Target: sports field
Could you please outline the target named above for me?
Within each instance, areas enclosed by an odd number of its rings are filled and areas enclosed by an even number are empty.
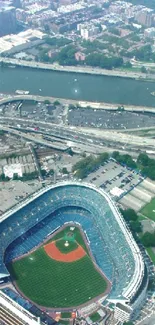
[[[146,205],[145,206],[140,212],[147,217],[152,220],[155,221],[155,199],[154,197],[151,201],[151,202]]]
[[[92,321],[95,322],[99,321],[101,318],[100,314],[97,312],[94,313],[89,316]]]
[[[16,261],[9,266],[10,272],[18,287],[23,293],[26,296],[34,302],[42,306],[53,308],[75,307],[87,302],[91,299],[96,297],[105,292],[108,286],[107,282],[101,274],[96,269],[88,253],[87,255],[88,250],[79,229],[77,228],[70,230],[72,228],[68,227],[61,231],[49,241],[32,253]],[[57,260],[49,255],[53,253],[53,246],[58,251]],[[79,250],[83,253],[79,258]],[[72,259],[70,258],[68,263],[68,257],[72,255]]]

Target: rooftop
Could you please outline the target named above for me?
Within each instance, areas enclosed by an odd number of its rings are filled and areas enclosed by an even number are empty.
[[[20,33],[16,35],[12,34],[4,36],[5,37],[0,37],[0,53],[10,50],[14,47],[30,42],[33,37],[40,39],[42,39],[45,35],[45,34],[37,30],[28,29],[28,30],[21,32]]]

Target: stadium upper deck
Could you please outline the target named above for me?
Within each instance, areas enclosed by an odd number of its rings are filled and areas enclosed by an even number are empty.
[[[29,312],[23,308],[18,304],[15,302],[2,292],[0,290],[0,320],[6,324],[11,325],[9,324],[16,325],[37,325],[38,323],[38,319]]]
[[[43,189],[17,207],[16,207],[2,216],[0,228],[0,246],[1,250],[0,259],[0,274],[1,278],[5,276],[9,275],[6,267],[3,261],[5,251],[9,244],[52,213],[60,208],[70,206],[81,207],[89,211],[93,222],[94,227],[100,236],[101,239],[104,243],[112,265],[113,265],[113,278],[109,280],[113,283],[111,292],[108,298],[111,301],[115,302],[124,300],[125,301],[130,301],[136,294],[142,283],[144,275],[144,263],[139,249],[119,212],[109,196],[101,189],[96,188],[92,185],[76,182],[62,182]]]

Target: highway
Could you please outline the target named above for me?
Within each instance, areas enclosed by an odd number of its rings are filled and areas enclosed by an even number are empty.
[[[148,74],[143,73],[139,72],[130,71],[112,70],[108,70],[99,68],[95,68],[88,66],[83,67],[79,66],[62,66],[56,63],[52,64],[33,61],[20,60],[18,59],[0,57],[0,62],[3,62],[9,64],[26,67],[33,68],[48,70],[55,71],[71,72],[78,73],[82,73],[96,75],[103,75],[121,77],[127,78],[138,79],[142,78],[143,79],[148,78]],[[154,76],[150,75],[149,76],[150,79],[154,79]]]
[[[94,141],[94,143],[97,141],[107,141],[118,142],[123,145],[127,143],[134,146],[134,145],[139,147],[150,147],[155,148],[155,143],[154,139],[147,138],[147,137],[143,138],[132,134],[125,134],[118,131],[110,130],[104,130],[93,128],[80,127],[60,125],[55,124],[38,120],[32,121],[28,119],[21,118],[1,117],[1,127],[2,125],[2,120],[5,124],[9,122],[9,126],[17,125],[16,123],[20,124],[21,127],[24,126],[25,130],[29,127],[34,127],[38,126],[48,130],[49,129],[51,135],[61,136],[63,138],[70,140],[74,137],[79,137],[83,135],[90,143],[91,141],[90,140]]]
[[[118,130],[116,131],[112,130],[103,130],[95,128],[78,127],[59,124],[60,125],[38,120],[31,121],[30,119],[22,118],[1,116],[0,128],[6,131],[22,137],[29,141],[32,141],[41,145],[56,149],[62,150],[64,151],[71,147],[76,152],[86,151],[92,153],[98,153],[108,149],[109,151],[118,150],[134,151],[136,152],[150,150],[155,152],[155,140],[148,137],[140,137],[133,134],[129,134]],[[0,99],[0,105],[16,100],[18,101],[28,99],[38,101],[44,101],[46,98],[52,102],[57,98],[31,95],[9,95]],[[106,106],[109,110],[109,104],[103,103],[77,102],[83,106],[87,106],[102,107]],[[151,108],[128,106],[128,109],[133,110],[140,109],[144,111],[148,110],[155,112],[155,108]],[[57,99],[67,105],[71,103],[78,103],[74,100],[61,99]],[[39,127],[39,131],[34,132],[35,126]],[[116,105],[110,105],[112,109],[116,109]],[[20,128],[16,128],[18,124]]]
[[[8,132],[15,135],[23,138],[26,140],[31,141],[38,144],[57,150],[65,151],[70,148],[72,148],[73,152],[76,153],[86,152],[96,154],[100,153],[104,151],[104,147],[100,145],[97,146],[95,145],[86,144],[86,141],[83,141],[84,143],[81,141],[78,142],[74,141],[68,141],[64,139],[63,141],[57,141],[59,140],[55,137],[50,137],[50,140],[42,139],[40,136],[41,133],[37,134],[27,133],[20,131],[19,131],[8,126],[0,125],[0,129]],[[107,147],[106,150],[107,152]]]
[[[131,62],[134,68],[135,67],[140,67],[144,66],[148,68],[155,68],[155,63],[153,62],[145,62],[133,60],[131,60]]]
[[[140,150],[143,151],[148,150],[155,151],[155,143],[154,139],[140,137],[133,135],[123,134],[119,132],[113,131],[105,131],[96,129],[67,126],[61,125],[40,121],[31,121],[27,119],[21,118],[1,117],[0,129],[11,133],[24,138],[29,141],[33,141],[34,142],[54,149],[65,150],[71,147],[74,152],[80,152],[85,151],[91,153],[97,153],[105,151],[121,150],[124,152],[135,152],[138,154]],[[35,129],[36,126],[40,128],[37,132]]]
[[[28,133],[21,132],[15,129],[12,129],[6,126],[2,125],[0,125],[0,129],[13,134],[17,136],[19,136],[25,139],[41,145],[50,147],[51,148],[56,149],[60,148],[58,149],[65,151],[63,150],[67,150],[68,146],[66,146],[61,143],[60,143],[56,145],[53,143],[51,143],[47,141],[42,140],[42,139],[35,136],[36,135],[32,136],[31,134],[26,134]]]

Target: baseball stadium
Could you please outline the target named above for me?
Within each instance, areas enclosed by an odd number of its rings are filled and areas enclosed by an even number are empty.
[[[0,233],[0,280],[8,279],[12,282],[18,293],[39,308],[47,308],[47,310],[68,310],[72,311],[99,301],[101,305],[106,302],[113,303],[115,307],[122,306],[127,307],[131,314],[138,310],[145,299],[148,281],[147,271],[140,251],[131,233],[116,206],[108,194],[92,185],[85,183],[68,181],[58,183],[42,189],[1,216]]]

